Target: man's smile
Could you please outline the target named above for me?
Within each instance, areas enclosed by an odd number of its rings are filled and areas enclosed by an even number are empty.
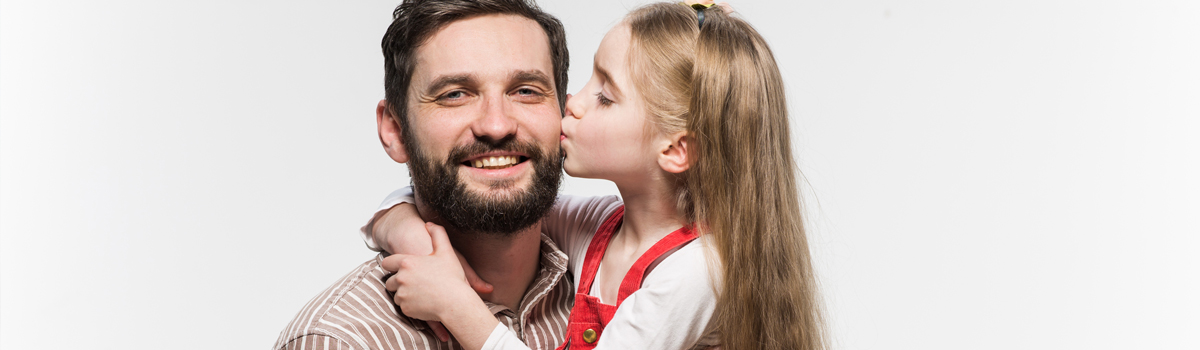
[[[532,169],[529,155],[524,153],[511,151],[493,151],[470,156],[459,163],[464,169],[467,175],[471,178],[488,183],[495,181],[510,181],[526,175]]]
[[[493,155],[489,156],[479,156],[465,161],[461,164],[474,168],[493,170],[511,167],[528,160],[528,156],[518,155]]]

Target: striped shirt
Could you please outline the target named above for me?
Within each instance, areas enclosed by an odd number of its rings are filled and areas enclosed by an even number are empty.
[[[274,347],[278,350],[353,349],[357,350],[378,349],[463,349],[453,338],[450,342],[441,342],[422,321],[406,317],[393,302],[391,295],[384,287],[385,279],[390,273],[381,267],[382,253],[375,258],[363,264],[311,300],[281,333]],[[509,328],[532,349],[553,349],[562,343],[568,316],[573,302],[574,292],[567,269],[567,257],[544,233],[541,238],[541,252],[539,272],[523,297],[517,312],[501,305],[485,302],[501,324]]]

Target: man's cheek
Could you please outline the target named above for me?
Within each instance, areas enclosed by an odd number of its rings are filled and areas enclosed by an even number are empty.
[[[561,132],[561,122],[563,115],[556,104],[552,105],[540,105],[533,109],[525,111],[532,122],[539,127],[540,134],[552,134],[556,139]]]

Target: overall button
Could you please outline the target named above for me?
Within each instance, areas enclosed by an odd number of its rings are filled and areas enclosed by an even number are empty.
[[[595,343],[597,339],[597,334],[595,330],[593,329],[588,329],[583,332],[583,336],[582,336],[584,341],[590,344]]]

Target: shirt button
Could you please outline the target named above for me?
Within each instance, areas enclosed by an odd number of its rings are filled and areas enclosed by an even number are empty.
[[[588,343],[590,344],[595,343],[597,339],[597,335],[594,329],[588,329],[583,332],[583,340]]]

